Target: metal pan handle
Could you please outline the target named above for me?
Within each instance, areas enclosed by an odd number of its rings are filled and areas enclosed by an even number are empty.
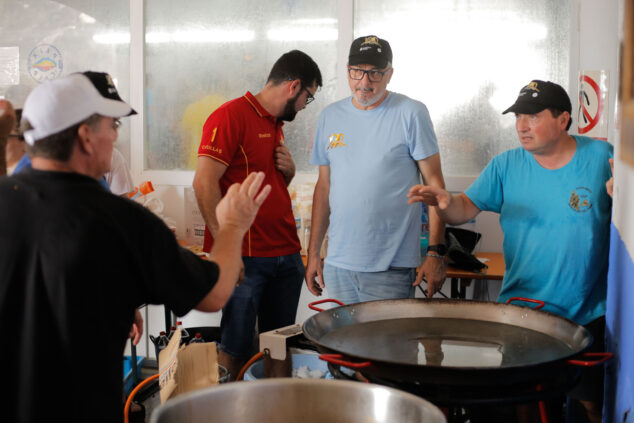
[[[514,301],[519,301],[530,302],[538,304],[539,305],[533,308],[533,309],[537,310],[542,308],[546,305],[543,301],[522,297],[512,297],[507,300],[506,304],[509,304]]]
[[[578,366],[588,367],[592,367],[604,363],[609,360],[612,359],[614,354],[609,352],[588,352],[581,355],[587,357],[602,357],[594,361],[572,360],[566,361],[570,364]]]
[[[369,361],[355,363],[343,360],[343,356],[340,354],[321,354],[318,358],[329,363],[338,365],[353,369],[357,369],[369,367],[372,363]]]
[[[308,306],[311,309],[320,312],[324,311],[325,310],[318,307],[315,306],[318,304],[326,303],[331,302],[335,303],[341,306],[345,306],[345,304],[335,299],[324,299],[322,300],[321,300],[309,303]]]

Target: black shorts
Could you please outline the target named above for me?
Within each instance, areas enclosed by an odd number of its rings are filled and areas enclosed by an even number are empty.
[[[568,392],[568,396],[573,399],[587,401],[601,402],[603,398],[604,380],[605,365],[601,364],[593,367],[582,367],[580,380],[576,386]],[[605,315],[596,319],[584,326],[592,335],[594,340],[590,348],[585,352],[605,352]]]

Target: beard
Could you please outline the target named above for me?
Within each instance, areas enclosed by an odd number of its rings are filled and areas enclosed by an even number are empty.
[[[370,97],[358,95],[356,94],[361,94],[370,90],[359,89],[359,91],[353,89],[352,94],[356,102],[361,105],[365,107],[371,106],[379,101],[385,92],[385,90],[380,92],[376,92]]]
[[[298,98],[301,93],[301,91],[293,98],[288,100],[284,108],[282,115],[278,117],[280,120],[289,122],[293,121],[297,114],[297,110],[295,109],[295,105]]]

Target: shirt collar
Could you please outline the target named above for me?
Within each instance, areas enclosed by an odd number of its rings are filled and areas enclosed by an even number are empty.
[[[283,122],[279,120],[274,116],[269,113],[257,100],[255,96],[248,90],[244,96],[247,101],[253,108],[260,117],[266,118],[279,125],[283,125]]]

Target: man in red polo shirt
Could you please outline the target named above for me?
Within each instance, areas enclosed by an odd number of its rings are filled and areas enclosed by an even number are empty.
[[[295,174],[295,165],[290,152],[284,142],[283,121],[292,121],[297,113],[313,100],[315,92],[322,84],[321,73],[316,63],[304,52],[293,50],[281,56],[273,66],[264,88],[256,96],[249,92],[243,96],[225,103],[213,112],[206,121],[198,154],[199,158],[193,184],[199,206],[206,224],[204,250],[209,252],[218,226],[215,211],[216,206],[231,184],[242,182],[250,172],[261,171],[265,173],[264,184],[270,184],[272,188],[270,195],[262,205],[252,226],[243,239],[242,253],[244,265],[244,280],[223,309],[221,324],[220,364],[227,367],[233,379],[253,353],[253,338],[257,317],[259,333],[294,324],[303,280],[304,271],[290,197],[287,188]],[[291,371],[289,361],[277,372]]]

